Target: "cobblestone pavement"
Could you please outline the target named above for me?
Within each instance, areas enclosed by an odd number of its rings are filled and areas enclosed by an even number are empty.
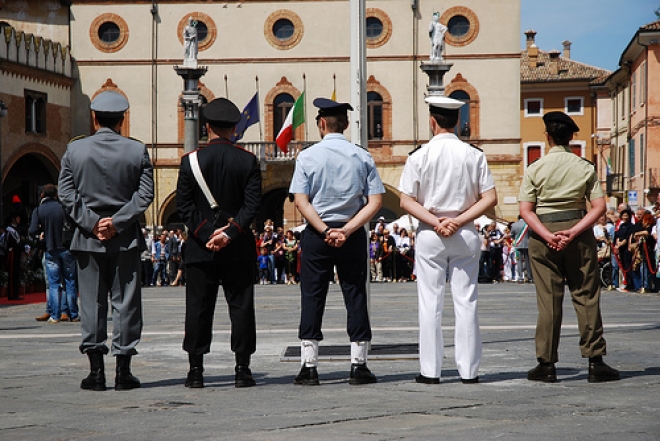
[[[447,295],[443,322],[446,350],[441,385],[421,385],[413,382],[419,368],[414,352],[370,360],[369,366],[380,379],[376,385],[348,386],[349,361],[341,356],[321,361],[319,368],[321,387],[302,387],[291,384],[300,362],[282,361],[285,348],[298,345],[299,289],[295,286],[256,286],[258,348],[251,364],[258,386],[244,389],[233,388],[233,356],[229,349],[229,328],[226,305],[220,295],[212,351],[205,359],[205,388],[191,390],[182,386],[187,369],[187,355],[181,350],[184,316],[184,287],[148,288],[143,293],[145,325],[139,355],[134,358],[133,373],[143,381],[141,390],[94,392],[80,390],[80,381],[88,372],[87,358],[79,353],[79,323],[45,324],[34,319],[44,311],[44,304],[1,307],[0,312],[0,440],[390,440],[627,440],[660,440],[660,297],[656,294],[603,292],[602,307],[609,354],[606,361],[621,371],[622,381],[600,384],[587,384],[587,362],[580,357],[575,315],[568,297],[564,303],[564,322],[558,367],[559,382],[551,385],[526,381],[526,371],[535,365],[534,348],[536,305],[533,285],[504,284],[480,286],[480,320],[484,343],[479,385],[462,385],[453,360],[453,312],[451,296]],[[417,307],[415,283],[371,285],[372,324],[374,329],[374,345],[408,345],[417,343]],[[346,316],[338,286],[332,284],[324,322],[325,339],[321,345],[349,345],[345,330]],[[113,386],[114,360],[106,357],[108,385]]]

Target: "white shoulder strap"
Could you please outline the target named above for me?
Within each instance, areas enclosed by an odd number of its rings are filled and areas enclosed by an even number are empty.
[[[218,205],[211,192],[204,178],[199,165],[197,155],[197,151],[193,151],[189,156],[190,163],[193,174],[199,186],[206,198],[209,203],[210,207],[214,210],[218,208]]]

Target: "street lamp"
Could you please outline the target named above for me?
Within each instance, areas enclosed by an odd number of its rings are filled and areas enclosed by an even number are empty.
[[[2,179],[3,162],[2,159],[2,136],[1,127],[2,125],[0,121],[0,223],[5,221],[4,220],[3,200]],[[8,108],[2,100],[0,100],[0,120],[6,116],[8,112]]]

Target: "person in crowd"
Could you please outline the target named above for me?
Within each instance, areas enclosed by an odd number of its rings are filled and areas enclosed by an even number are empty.
[[[122,136],[120,132],[129,103],[121,94],[113,91],[103,91],[92,100],[90,108],[94,113],[93,123],[98,129],[93,136],[76,139],[70,142],[62,159],[58,185],[60,199],[76,226],[70,249],[76,256],[81,305],[82,342],[79,349],[90,359],[90,374],[81,383],[81,389],[100,391],[105,390],[104,354],[106,354],[108,299],[110,294],[113,328],[112,353],[116,358],[115,390],[127,390],[140,387],[140,382],[131,372],[130,363],[141,337],[142,327],[142,307],[140,273],[140,254],[146,247],[139,223],[140,218],[152,203],[154,195],[153,169],[146,146],[142,142]]]
[[[228,99],[216,98],[202,109],[209,137],[208,145],[182,157],[177,185],[176,202],[179,215],[189,231],[185,254],[186,292],[185,334],[183,344],[190,366],[185,382],[187,388],[204,388],[204,355],[210,352],[213,333],[213,321],[219,286],[222,285],[229,312],[231,327],[230,346],[235,355],[234,384],[237,388],[256,386],[250,367],[251,356],[256,350],[256,323],[254,301],[254,286],[257,255],[255,240],[250,228],[261,208],[261,173],[257,158],[251,153],[231,143],[230,139],[241,116],[237,107]]]
[[[145,242],[145,249],[141,253],[141,287],[147,287],[152,286],[153,272],[154,267],[151,253],[153,245],[153,237],[149,233],[149,232],[146,228],[142,228],[142,232]]]
[[[631,273],[635,290],[641,292],[652,292],[656,290],[655,285],[656,261],[655,263],[654,254],[656,246],[656,240],[652,234],[652,230],[655,225],[655,218],[649,211],[645,211],[638,220],[638,221],[630,230],[628,241],[633,248],[633,252]]]
[[[370,235],[369,250],[370,265],[371,277],[371,282],[382,282],[383,273],[382,272],[382,256],[383,254],[382,243],[379,238],[380,237],[373,230]]]
[[[490,277],[494,284],[502,280],[502,268],[503,264],[502,251],[504,239],[504,235],[497,226],[496,222],[492,220],[489,230],[489,244],[490,256],[489,260],[490,266]]]
[[[67,219],[66,215],[58,199],[57,189],[53,183],[45,184],[41,192],[42,202],[33,212],[29,230],[29,234],[33,236],[43,233],[46,247],[44,257],[46,264],[46,276],[49,285],[48,292],[48,300],[50,315],[47,323],[56,323],[65,318],[74,322],[79,322],[78,295],[76,269],[76,261],[63,237],[63,227]],[[63,286],[69,315],[62,314],[60,295],[61,286]]]
[[[152,248],[152,260],[154,267],[152,283],[153,286],[161,286],[163,287],[168,286],[167,279],[167,263],[169,259],[168,234],[166,230],[163,230],[160,235],[160,240],[153,243]]]
[[[569,145],[579,128],[571,118],[563,112],[553,111],[543,115],[546,140],[550,148],[547,154],[527,167],[519,193],[520,213],[533,232],[530,237],[529,248],[537,296],[538,317],[535,337],[537,366],[527,372],[527,378],[531,381],[555,382],[557,378],[555,366],[557,362],[562,318],[562,306],[566,284],[570,292],[578,323],[580,351],[583,358],[588,358],[588,383],[619,380],[619,372],[604,363],[603,357],[606,353],[606,342],[603,336],[603,327],[600,308],[600,281],[596,251],[596,242],[591,228],[599,217],[605,213],[605,198],[593,163],[573,153]],[[590,210],[586,212],[587,200],[590,204]]]
[[[529,229],[527,224],[519,215],[517,221],[511,225],[511,229],[512,245],[515,250],[517,259],[516,270],[516,282],[521,283],[528,282],[533,284],[533,279],[528,251],[529,235]]]
[[[273,253],[274,262],[275,266],[275,280],[277,284],[281,284],[285,282],[286,278],[286,269],[287,265],[285,245],[285,238],[283,234],[282,234],[277,237]]]
[[[473,384],[479,382],[478,371],[481,358],[482,345],[477,312],[480,241],[472,222],[497,204],[497,195],[493,178],[487,165],[486,156],[481,150],[458,139],[454,132],[459,116],[459,110],[464,102],[441,96],[428,96],[425,101],[429,106],[429,122],[433,137],[428,144],[423,145],[408,155],[400,181],[401,207],[420,221],[415,244],[416,269],[419,304],[419,341],[420,373],[414,381],[425,384],[439,384],[444,353],[441,321],[446,283],[449,278],[455,313],[455,361],[463,384]]]
[[[399,275],[398,280],[400,282],[406,282],[410,280],[412,271],[412,265],[413,253],[411,240],[405,228],[402,228],[399,233],[396,246],[398,251],[397,251]]]
[[[382,195],[385,190],[372,157],[367,150],[348,142],[342,133],[348,128],[348,110],[353,110],[349,104],[318,97],[313,103],[319,109],[316,121],[322,141],[301,151],[298,155],[289,192],[294,195],[295,205],[308,223],[301,240],[302,251],[300,268],[301,282],[301,318],[298,336],[301,341],[301,369],[293,383],[301,385],[318,385],[318,344],[323,338],[322,323],[329,283],[332,279],[335,265],[347,312],[347,330],[351,344],[351,366],[348,384],[357,385],[375,383],[377,379],[367,366],[367,352],[372,336],[367,304],[367,237],[363,227],[382,207]]]
[[[628,292],[628,290],[634,290],[631,271],[632,267],[632,253],[630,249],[629,242],[630,233],[633,227],[631,221],[633,214],[631,210],[626,208],[620,212],[620,221],[614,236],[613,257],[617,264],[616,273],[613,268],[613,285],[617,287],[618,281],[618,272],[620,268],[622,275],[621,287],[616,288],[622,292]]]
[[[257,259],[258,259],[259,275],[260,284],[263,285],[268,284],[270,279],[269,276],[269,260],[268,251],[266,247],[261,247],[260,254]]]
[[[383,255],[382,259],[383,277],[383,282],[392,282],[396,281],[396,243],[394,238],[390,235],[390,231],[388,229],[384,229],[382,239]]]
[[[292,230],[288,230],[286,233],[286,237],[284,246],[285,254],[286,266],[287,280],[286,285],[297,284],[296,278],[297,272],[298,244],[298,240],[296,239]]]

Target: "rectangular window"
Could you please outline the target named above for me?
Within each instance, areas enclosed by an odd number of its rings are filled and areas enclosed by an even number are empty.
[[[631,111],[634,111],[636,108],[637,86],[637,84],[636,80],[637,76],[637,72],[633,72],[632,76],[631,95]]]
[[[569,115],[583,115],[584,111],[583,106],[583,97],[565,97],[565,113]]]
[[[25,132],[46,135],[46,119],[47,97],[45,93],[27,90],[24,91],[25,107]]]
[[[644,173],[646,164],[645,163],[645,158],[646,154],[645,149],[646,148],[645,143],[644,135],[642,132],[640,135],[639,145],[640,155],[640,173]]]
[[[523,150],[524,154],[523,159],[525,168],[530,164],[543,156],[544,143],[536,141],[535,142],[523,143]]]
[[[524,117],[541,117],[543,113],[543,99],[533,98],[535,99],[524,99]]]
[[[570,144],[570,148],[573,153],[578,156],[582,157],[582,146],[578,144]]]
[[[641,65],[640,70],[639,93],[640,93],[639,100],[639,104],[642,105],[646,103],[647,86],[646,71],[646,61]]]
[[[635,142],[632,138],[629,142],[629,177],[631,177],[635,176]]]

